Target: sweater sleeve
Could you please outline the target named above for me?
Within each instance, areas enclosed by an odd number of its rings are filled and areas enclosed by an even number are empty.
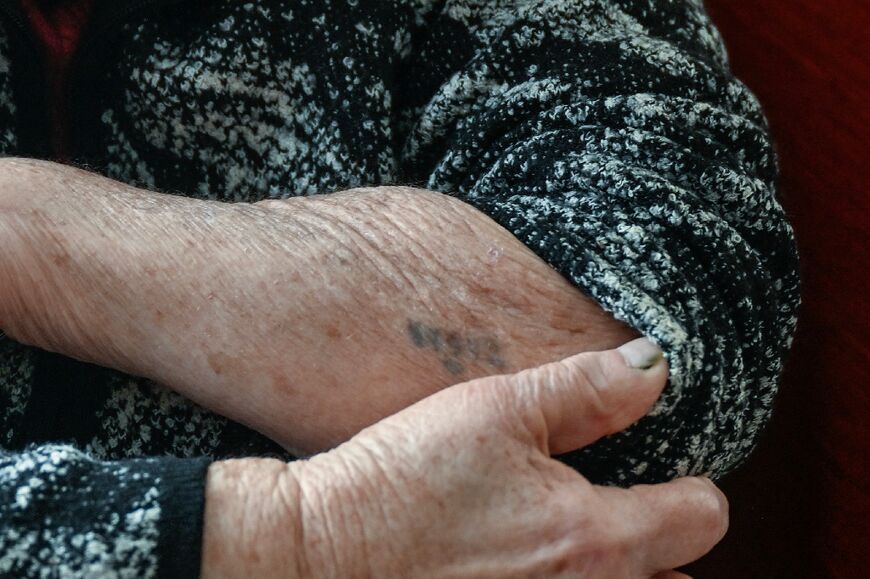
[[[419,13],[400,72],[397,123],[403,132],[401,164],[405,180],[461,198],[489,215],[601,306],[661,345],[670,364],[670,383],[651,414],[626,431],[563,458],[595,482],[621,485],[661,481],[691,473],[720,477],[746,458],[768,418],[782,366],[792,341],[799,298],[798,261],[792,230],[776,196],[777,166],[766,122],[755,97],[730,73],[722,42],[699,0],[447,0]]]
[[[208,463],[205,459],[160,458],[106,462],[96,461],[68,445],[45,445],[13,453],[0,449],[0,577],[43,577],[50,568],[54,577],[198,577],[200,562],[205,479]]]

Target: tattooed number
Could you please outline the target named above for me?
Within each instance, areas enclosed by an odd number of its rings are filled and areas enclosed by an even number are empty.
[[[462,336],[458,332],[445,330],[419,321],[409,320],[407,330],[410,338],[416,347],[431,350],[435,352],[447,370],[455,376],[464,373],[467,364],[481,361],[496,369],[501,370],[505,368],[505,362],[501,355],[501,348],[497,340],[490,336]]]

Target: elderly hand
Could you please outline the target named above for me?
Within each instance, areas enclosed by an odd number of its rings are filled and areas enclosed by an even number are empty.
[[[665,484],[618,489],[594,486],[549,455],[582,447],[602,436],[623,429],[647,412],[665,384],[668,369],[657,348],[645,340],[634,340],[619,350],[587,353],[521,373],[479,379],[446,389],[367,429],[331,452],[288,465],[273,461],[232,461],[213,464],[208,479],[203,562],[203,577],[255,576],[260,577],[576,577],[609,579],[683,576],[671,570],[703,555],[723,537],[727,527],[727,501],[707,479],[685,478]]]
[[[583,351],[613,347],[637,335],[582,294],[499,225],[470,206],[446,195],[404,188],[359,189],[331,195],[249,204],[224,204],[141,191],[83,171],[45,162],[0,159],[0,328],[19,341],[154,380],[219,413],[257,429],[292,450],[305,454],[333,447],[365,427],[447,386],[481,376],[514,372]]]

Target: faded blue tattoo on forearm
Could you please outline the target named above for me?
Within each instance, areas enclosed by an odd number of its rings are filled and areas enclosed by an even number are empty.
[[[497,370],[503,370],[506,366],[499,343],[492,335],[479,335],[463,336],[458,332],[436,327],[416,320],[409,320],[407,326],[408,335],[416,347],[431,350],[437,354],[444,367],[453,375],[457,376],[463,374],[469,364],[483,363]]]

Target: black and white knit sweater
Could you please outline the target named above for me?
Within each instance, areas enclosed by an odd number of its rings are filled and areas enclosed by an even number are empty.
[[[230,201],[322,193],[363,185],[409,183],[456,196],[485,212],[611,313],[661,344],[671,364],[670,384],[653,414],[628,430],[565,459],[597,482],[626,485],[700,473],[720,476],[746,457],[766,420],[795,325],[798,302],[797,256],[791,229],[775,196],[776,164],[764,117],[754,96],[729,73],[724,47],[698,0],[201,0],[97,0],[97,16],[73,72],[70,107],[75,159],[110,177],[154,190]],[[147,381],[40,352],[0,337],[0,576],[195,576],[199,563],[204,476],[210,459],[281,452],[272,442]],[[0,19],[0,154],[44,157],[48,140],[38,67],[19,14],[5,2],[6,15]]]

